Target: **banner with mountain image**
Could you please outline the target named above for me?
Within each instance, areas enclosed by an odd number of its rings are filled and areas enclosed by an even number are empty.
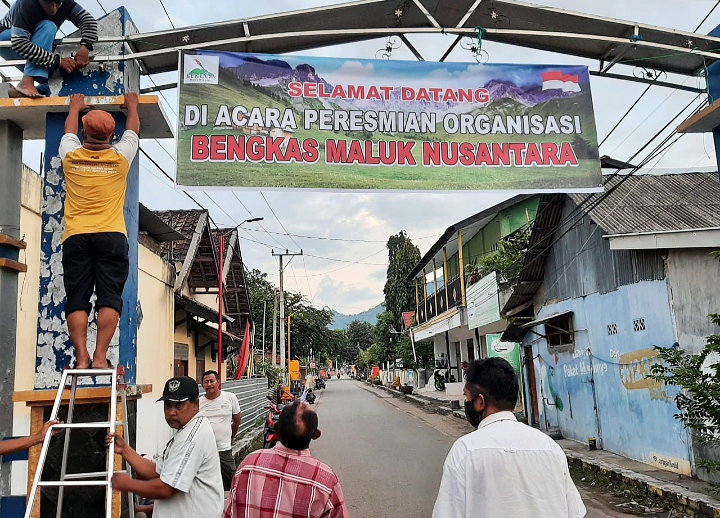
[[[177,167],[177,184],[186,187],[304,188],[341,190],[497,190],[591,192],[602,190],[601,171],[588,71],[585,66],[413,62],[251,54],[202,50],[183,52],[180,63]]]

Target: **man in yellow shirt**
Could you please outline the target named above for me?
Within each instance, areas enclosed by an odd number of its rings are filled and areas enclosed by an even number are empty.
[[[115,135],[115,121],[110,113],[100,110],[91,110],[83,117],[82,144],[78,136],[80,113],[88,108],[83,94],[71,95],[70,107],[59,149],[66,182],[66,197],[64,210],[63,263],[66,297],[65,312],[70,336],[75,348],[75,368],[108,368],[107,352],[122,311],[122,294],[129,270],[127,231],[123,212],[130,166],[138,150],[140,125],[137,93],[125,94],[127,113],[126,131],[118,142],[111,145]],[[93,291],[96,295],[95,307],[97,311],[97,341],[92,360],[87,349],[88,322]]]

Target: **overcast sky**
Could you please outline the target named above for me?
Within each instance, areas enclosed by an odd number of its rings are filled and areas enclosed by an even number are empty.
[[[271,282],[278,283],[277,258],[271,257],[271,248],[296,250],[302,248],[306,256],[295,258],[286,271],[286,289],[303,292],[316,306],[327,306],[346,314],[356,314],[381,302],[387,262],[385,243],[390,235],[404,229],[424,254],[448,226],[510,196],[491,192],[454,193],[336,193],[301,191],[192,191],[190,192],[204,207],[208,208],[214,221],[220,226],[234,226],[251,217],[265,217],[263,222],[245,224],[246,232],[241,232],[243,256],[248,267],[268,272]],[[692,32],[715,4],[716,0],[604,0],[545,0],[545,5]],[[655,86],[601,148],[600,153],[621,160],[629,160],[641,145],[696,95]],[[257,3],[246,0],[221,0],[203,3],[199,10],[197,0],[166,0],[165,5],[176,28],[339,3],[319,0],[275,0]],[[644,90],[646,85],[592,76],[591,83],[600,142]],[[141,202],[153,209],[198,208],[190,199],[141,156]],[[79,0],[96,17],[123,4],[142,33],[172,28],[159,0]],[[654,165],[659,168],[693,169],[715,167],[713,141],[710,135],[684,137]],[[491,63],[583,64],[597,70],[598,63],[577,58],[484,42]],[[305,55],[375,59],[378,49],[384,47],[385,38],[369,42],[305,51]],[[454,36],[412,36],[408,38],[428,61],[437,61],[453,41]],[[175,142],[144,141],[143,146],[169,174],[174,175]],[[37,170],[41,146],[26,144],[24,161]],[[168,115],[174,120],[177,103],[176,90],[165,91],[163,101]],[[697,31],[705,34],[720,23],[720,7]],[[448,61],[473,61],[469,52],[458,46],[449,56]],[[415,60],[405,46],[393,51],[392,59]],[[178,81],[175,72],[154,77],[158,84]],[[697,78],[671,77],[666,79],[697,86],[703,83]],[[149,78],[143,78],[142,87],[151,86]]]

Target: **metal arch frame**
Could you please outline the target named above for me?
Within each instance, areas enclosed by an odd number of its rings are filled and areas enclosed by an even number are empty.
[[[421,0],[412,0],[404,5],[416,7],[427,21],[427,27],[386,27],[288,31],[255,35],[250,34],[250,23],[267,20],[282,15],[293,16],[329,12],[335,9],[377,4],[381,0],[358,0],[353,2],[231,21],[177,29],[173,31],[161,31],[122,38],[116,37],[100,38],[99,43],[125,41],[131,49],[126,55],[97,55],[92,58],[99,63],[132,60],[176,53],[181,50],[194,50],[271,40],[286,40],[303,37],[356,37],[355,41],[362,41],[391,36],[399,37],[418,60],[425,60],[408,39],[407,35],[422,34],[453,34],[458,35],[440,59],[442,63],[457,45],[463,37],[473,37],[477,35],[476,28],[463,27],[477,10],[483,0],[475,0],[465,12],[455,27],[442,27]],[[503,39],[515,36],[541,37],[547,39],[557,39],[599,41],[608,44],[605,54],[599,59],[599,71],[591,71],[592,75],[656,85],[699,93],[704,92],[705,88],[697,88],[635,76],[608,72],[616,64],[634,65],[630,63],[623,63],[622,58],[630,49],[638,47],[660,51],[699,56],[712,63],[720,58],[720,38],[677,31],[602,17],[591,17],[602,22],[618,24],[632,30],[632,35],[621,37],[573,32],[559,32],[540,30],[486,28],[485,36],[489,41],[535,48],[532,43],[514,43]],[[242,36],[141,51],[133,51],[132,46],[134,41],[141,41],[149,36],[177,35],[185,31],[195,31],[206,28],[232,25],[242,23]],[[685,40],[686,46],[647,41],[641,38],[641,30],[664,31]],[[702,38],[705,45],[717,43],[719,52],[689,48],[690,42]],[[543,8],[543,10],[568,15],[590,17],[589,15],[551,8]],[[0,69],[24,64],[24,60],[0,61]],[[675,72],[680,75],[701,77],[704,66],[689,73]],[[309,43],[301,48],[315,48],[334,45],[332,43]],[[79,38],[64,38],[62,43],[79,43]],[[619,47],[625,48],[606,62]],[[518,2],[514,3],[526,8],[535,6]],[[398,8],[396,16],[401,19],[404,13]],[[171,88],[169,84],[151,90]],[[2,73],[2,81],[12,80]],[[599,58],[585,56],[578,57],[595,60]],[[0,43],[0,47],[9,47],[8,43]],[[547,50],[558,54],[561,50]],[[153,75],[144,68],[146,75]],[[663,67],[653,66],[657,71]]]

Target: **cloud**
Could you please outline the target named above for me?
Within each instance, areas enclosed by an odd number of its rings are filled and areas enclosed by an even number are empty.
[[[382,296],[379,297],[375,294],[369,293],[363,282],[357,282],[353,284],[334,279],[330,276],[325,276],[320,283],[315,297],[317,304],[324,305],[328,305],[340,312],[347,314],[355,314],[373,307],[382,301]],[[343,301],[340,303],[330,304],[325,301],[336,301],[338,300]]]

